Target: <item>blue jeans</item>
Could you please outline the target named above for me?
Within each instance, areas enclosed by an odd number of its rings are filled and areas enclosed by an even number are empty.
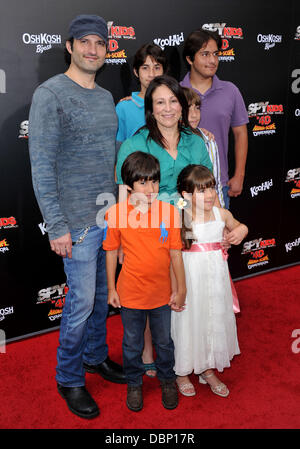
[[[83,362],[93,365],[101,363],[107,358],[108,352],[106,341],[106,320],[108,312],[107,295],[107,285],[105,263],[105,252],[102,247],[103,235],[103,229],[93,225],[85,236],[84,229],[71,232],[72,242],[76,242],[72,248],[72,259],[64,258],[64,267],[67,278],[67,284],[69,288],[65,301],[60,327],[59,345],[57,353],[56,381],[63,386],[76,387],[85,385],[85,372],[83,366]],[[83,237],[82,241],[78,240]]]
[[[124,329],[123,342],[123,366],[126,378],[128,384],[135,386],[142,385],[144,370],[142,359],[142,355],[144,343],[144,333],[147,316],[149,316],[149,321],[152,338],[156,353],[156,358],[155,362],[157,370],[157,377],[162,381],[175,379],[176,377],[173,368],[175,363],[174,358],[174,346],[170,331],[171,311],[170,306],[167,305],[153,309],[130,309],[125,307],[121,307],[121,316]]]
[[[227,186],[223,186],[222,190],[223,192],[223,196],[225,204],[225,208],[228,209],[229,209],[230,203],[230,198],[228,194],[229,187]]]

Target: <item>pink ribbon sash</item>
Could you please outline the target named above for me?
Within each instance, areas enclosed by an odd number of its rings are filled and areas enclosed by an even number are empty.
[[[194,243],[192,244],[190,249],[183,249],[183,251],[188,252],[197,252],[216,251],[221,250],[222,252],[223,259],[226,260],[228,259],[228,254],[227,250],[223,248],[220,242],[214,242],[210,243]],[[233,307],[234,313],[239,313],[240,311],[239,303],[237,293],[233,282],[230,273],[229,274],[229,275],[231,286],[233,301]]]

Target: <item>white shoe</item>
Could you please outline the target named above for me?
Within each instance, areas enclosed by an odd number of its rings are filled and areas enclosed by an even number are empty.
[[[196,394],[195,388],[191,382],[183,383],[179,383],[176,379],[176,383],[178,387],[179,391],[182,395],[190,397],[191,396],[195,396]]]
[[[199,383],[204,384],[208,384],[210,387],[213,393],[219,396],[223,397],[227,397],[229,394],[229,390],[225,384],[221,382],[218,385],[214,386],[214,387],[207,382],[206,379],[211,377],[215,374],[214,373],[206,374],[203,373],[199,375]]]

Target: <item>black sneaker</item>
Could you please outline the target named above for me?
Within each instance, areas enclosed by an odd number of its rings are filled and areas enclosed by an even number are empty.
[[[142,386],[136,386],[128,385],[127,388],[127,399],[126,403],[128,408],[133,411],[140,411],[143,407],[143,405]]]

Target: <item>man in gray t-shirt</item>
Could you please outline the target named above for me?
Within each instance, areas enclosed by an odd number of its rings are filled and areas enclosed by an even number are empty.
[[[117,119],[112,95],[95,83],[96,72],[104,64],[108,36],[107,25],[103,18],[93,15],[80,15],[71,22],[66,48],[71,60],[70,65],[66,72],[55,76],[38,87],[33,96],[29,119],[29,146],[34,190],[42,214],[47,226],[51,249],[63,259],[69,289],[66,299],[60,326],[60,335],[57,356],[58,363],[56,377],[58,390],[72,412],[84,418],[93,418],[99,414],[98,406],[85,388],[85,371],[99,374],[106,379],[119,383],[126,383],[122,367],[109,359],[106,341],[107,295],[105,264],[105,253],[102,247],[105,229],[97,226],[96,221],[101,201],[101,194],[107,198],[114,198],[116,187],[114,179],[114,168],[116,156],[116,145]]]

